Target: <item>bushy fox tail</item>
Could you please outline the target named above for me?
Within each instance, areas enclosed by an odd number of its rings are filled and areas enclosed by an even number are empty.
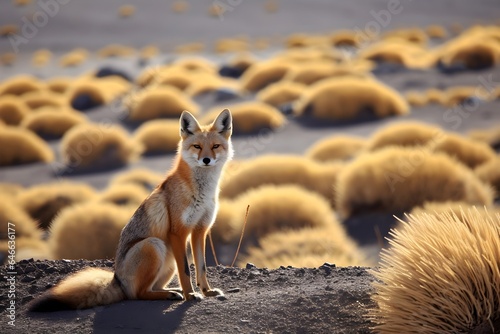
[[[95,306],[111,304],[125,299],[125,295],[120,286],[118,280],[114,279],[114,273],[107,270],[95,268],[89,268],[76,273],[65,279],[33,301],[28,309],[33,312],[47,312],[71,309],[81,309],[90,308]]]

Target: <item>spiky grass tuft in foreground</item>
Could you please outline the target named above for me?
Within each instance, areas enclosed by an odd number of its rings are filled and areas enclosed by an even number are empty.
[[[382,252],[380,269],[371,271],[379,281],[374,283],[375,293],[372,298],[378,303],[378,308],[371,310],[368,317],[377,324],[375,329],[381,333],[497,333],[500,329],[500,214],[486,216],[477,209],[471,209],[458,215],[442,214],[431,215],[425,214],[408,216],[409,223],[402,222],[403,227],[391,232],[390,248]]]

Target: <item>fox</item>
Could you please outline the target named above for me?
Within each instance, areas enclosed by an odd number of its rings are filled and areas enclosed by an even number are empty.
[[[233,150],[231,142],[232,128],[232,115],[228,109],[224,109],[211,124],[201,126],[193,115],[187,111],[182,112],[179,122],[180,139],[176,156],[172,167],[164,179],[149,195],[137,209],[121,232],[115,258],[114,271],[97,268],[88,268],[74,274],[63,280],[34,300],[28,309],[33,312],[55,311],[69,309],[82,309],[111,304],[124,300],[198,300],[208,297],[224,295],[221,290],[210,286],[206,276],[205,246],[207,234],[214,222],[218,208],[219,182],[225,163],[233,158]],[[188,242],[191,246],[197,285],[202,294],[195,292],[192,285],[187,250]],[[180,288],[166,288],[176,273],[180,284]]]

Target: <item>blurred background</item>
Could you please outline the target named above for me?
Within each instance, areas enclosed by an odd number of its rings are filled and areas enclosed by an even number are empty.
[[[0,0],[0,260],[7,260],[8,222],[15,224],[17,259],[86,259],[113,258],[122,227],[171,166],[179,139],[178,116],[185,109],[207,124],[225,107],[233,111],[235,160],[229,163],[221,182],[220,209],[212,233],[217,258],[207,249],[208,264],[231,264],[244,225],[246,208],[250,205],[242,247],[236,266],[251,262],[260,267],[296,266],[317,267],[327,262],[343,265],[375,266],[390,228],[397,228],[407,212],[456,212],[472,206],[486,206],[490,212],[499,212],[500,152],[500,6],[497,1],[438,1],[218,0],[211,2],[146,0],[140,1]]]

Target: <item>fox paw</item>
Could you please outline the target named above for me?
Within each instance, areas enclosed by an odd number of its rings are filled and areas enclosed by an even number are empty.
[[[207,290],[203,291],[203,294],[208,297],[218,296],[222,296],[224,295],[222,291],[219,289],[214,288],[214,289]]]
[[[169,290],[170,294],[168,298],[170,300],[183,300],[183,298],[184,298],[182,294],[176,291]]]
[[[196,292],[191,292],[193,293],[189,293],[186,297],[186,301],[201,301],[203,298],[204,297],[200,294]]]

